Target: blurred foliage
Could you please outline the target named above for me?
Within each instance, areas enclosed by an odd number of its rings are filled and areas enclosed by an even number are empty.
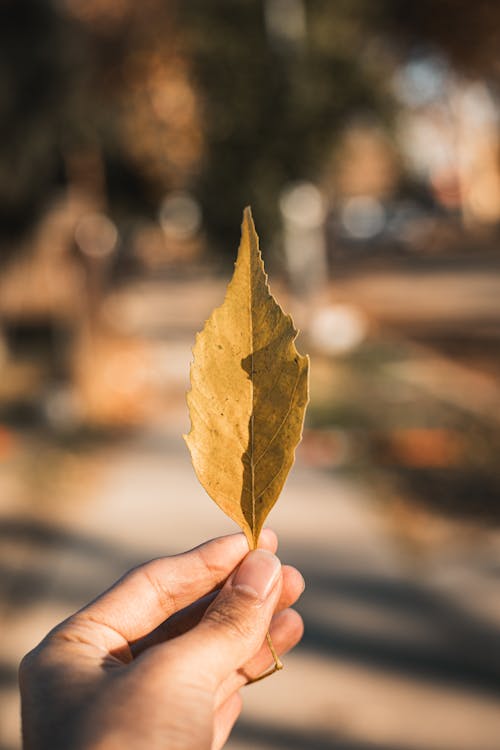
[[[387,6],[389,26],[387,32],[399,34],[399,39],[407,45],[434,45],[442,49],[452,60],[455,66],[473,76],[485,77],[498,81],[500,77],[500,6],[496,0],[477,0],[473,3],[468,0],[421,0],[417,3],[407,4],[394,0]]]
[[[272,237],[280,192],[291,181],[302,179],[320,180],[344,126],[355,118],[388,123],[395,107],[387,83],[397,58],[422,43],[440,46],[465,70],[495,79],[500,75],[499,6],[495,1],[426,0],[410,6],[389,0],[374,3],[367,0],[259,0],[170,1],[92,0],[6,0],[0,4],[0,216],[3,239],[27,230],[54,195],[68,184],[88,192],[119,220],[127,221],[134,216],[155,216],[163,196],[172,189],[190,189],[201,202],[208,237],[213,247],[234,250],[242,205],[253,203],[261,232]],[[303,26],[290,27],[291,12],[303,14]],[[0,248],[4,257],[8,250],[5,241]]]
[[[364,0],[354,0],[333,3],[315,0],[306,3],[305,35],[293,41],[279,36],[266,26],[265,3],[243,0],[237,4],[224,0],[209,3],[194,0],[179,7],[181,22],[187,32],[187,43],[193,59],[197,83],[203,95],[205,136],[207,140],[207,155],[198,186],[199,197],[205,209],[211,235],[221,241],[229,236],[234,239],[223,244],[232,252],[242,206],[249,203],[254,205],[260,228],[267,233],[277,218],[276,206],[280,192],[288,182],[301,179],[317,179],[346,120],[353,116],[384,117],[391,103],[383,81],[388,69],[373,39],[373,27],[383,19],[384,3],[375,4]]]
[[[153,214],[164,192],[183,184],[200,154],[201,135],[182,57],[178,55],[170,5],[155,0],[141,4],[101,0],[85,3],[74,0],[62,2],[39,0],[8,0],[0,5],[0,108],[3,132],[0,141],[0,217],[4,236],[18,235],[28,228],[62,187],[71,186],[86,193],[96,204],[108,203],[113,213],[124,216]]]
[[[0,7],[0,106],[3,134],[0,140],[0,209],[4,233],[20,232],[29,227],[55,191],[72,181],[97,194],[101,189],[115,213],[152,214],[162,196],[172,188],[190,188],[200,197],[209,235],[232,250],[242,205],[253,202],[262,228],[266,231],[276,216],[276,201],[281,188],[291,180],[317,176],[343,122],[354,114],[382,113],[389,101],[384,87],[384,61],[370,41],[373,26],[382,22],[384,5],[358,0],[330,3],[313,0],[306,3],[305,36],[291,43],[266,27],[265,4],[253,0],[179,3],[150,0],[137,6],[127,0],[64,0],[7,0]]]
[[[34,218],[35,211],[39,209],[48,191],[61,182],[61,140],[66,114],[69,110],[71,67],[69,63],[70,51],[62,23],[49,3],[13,1],[0,4],[0,219],[3,232],[11,232],[22,228]]]

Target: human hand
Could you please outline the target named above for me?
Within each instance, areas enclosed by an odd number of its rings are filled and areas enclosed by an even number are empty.
[[[281,565],[273,553],[278,545],[273,532],[264,529],[260,542],[261,549],[248,553],[244,535],[239,534],[218,538],[178,556],[156,559],[129,572],[104,594],[52,630],[22,661],[20,669],[24,750],[136,750],[217,750],[223,746],[241,710],[240,687],[266,669],[272,661],[265,638],[268,628],[278,654],[296,645],[303,632],[301,617],[290,608],[303,590],[303,578],[295,568]]]

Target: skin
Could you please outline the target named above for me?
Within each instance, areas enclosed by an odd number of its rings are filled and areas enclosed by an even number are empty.
[[[52,630],[35,649],[24,657],[20,669],[24,750],[117,750],[125,747],[129,750],[219,750],[224,744],[242,708],[240,688],[273,664],[265,638],[269,629],[276,651],[282,655],[300,640],[303,630],[301,618],[291,607],[304,589],[303,578],[295,568],[280,565],[274,553],[278,544],[274,532],[263,530],[259,550],[250,553],[242,533],[216,539],[181,555],[154,560],[129,572],[101,596]]]

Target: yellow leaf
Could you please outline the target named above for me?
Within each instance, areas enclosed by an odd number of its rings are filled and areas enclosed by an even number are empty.
[[[250,209],[246,208],[243,215],[242,236],[234,273],[222,306],[214,310],[201,333],[197,334],[191,371],[191,391],[187,394],[192,428],[186,439],[198,479],[209,495],[245,532],[250,548],[255,548],[265,519],[278,498],[294,459],[295,449],[301,437],[305,409],[308,399],[308,357],[299,355],[294,344],[297,332],[289,315],[285,314],[270,293]]]

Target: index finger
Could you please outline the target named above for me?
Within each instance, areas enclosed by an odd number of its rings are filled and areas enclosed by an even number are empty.
[[[80,611],[76,617],[113,630],[128,642],[144,637],[174,613],[221,586],[225,580],[248,552],[248,545],[244,534],[239,533],[213,539],[187,552],[175,556],[155,559],[128,572],[109,589]],[[275,552],[277,545],[276,535],[268,529],[264,529],[258,545]]]

